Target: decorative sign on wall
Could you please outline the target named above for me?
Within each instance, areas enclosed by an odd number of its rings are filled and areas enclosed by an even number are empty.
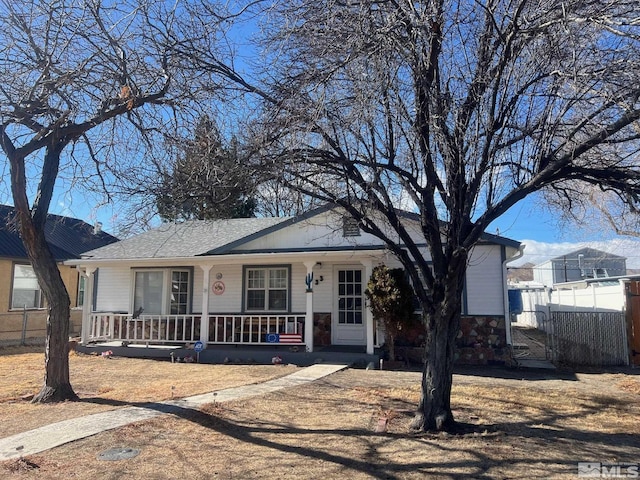
[[[225,284],[221,281],[215,281],[212,286],[212,292],[216,295],[221,295],[224,293],[225,289]]]

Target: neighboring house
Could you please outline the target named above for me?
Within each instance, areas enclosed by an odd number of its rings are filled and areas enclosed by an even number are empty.
[[[395,268],[399,263],[377,238],[360,231],[358,224],[335,208],[322,207],[300,216],[291,218],[251,218],[164,224],[158,228],[87,253],[81,259],[68,261],[68,265],[76,266],[88,275],[88,288],[96,284],[95,310],[85,303],[82,336],[83,343],[98,341],[121,341],[127,343],[172,344],[201,341],[208,347],[219,345],[292,345],[309,352],[322,347],[359,346],[369,354],[384,343],[383,336],[365,303],[364,291],[374,266],[383,263]],[[519,251],[520,243],[502,237],[486,235],[470,254],[463,301],[465,315],[459,337],[460,359],[472,364],[499,361],[508,355],[509,332],[506,317],[506,262]],[[414,214],[402,214],[403,220],[419,239],[419,225]],[[423,245],[423,254],[429,259],[427,248]]]
[[[578,281],[595,278],[617,277],[626,275],[626,258],[590,248],[583,248],[549,260],[533,267],[533,280],[545,286],[550,287],[556,284]]]
[[[32,340],[45,338],[46,333],[46,320],[47,314],[45,302],[34,273],[29,261],[17,228],[14,208],[10,206],[0,205],[0,277],[6,280],[0,287],[0,343],[15,343],[27,338]],[[45,236],[53,255],[58,262],[61,275],[71,299],[72,315],[72,330],[79,332],[81,317],[81,307],[87,295],[83,279],[76,268],[61,263],[66,260],[77,259],[85,252],[117,241],[116,238],[80,220],[56,215],[48,215],[45,227]]]

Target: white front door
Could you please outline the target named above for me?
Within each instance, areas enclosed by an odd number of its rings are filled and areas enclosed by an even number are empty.
[[[333,319],[333,336],[332,343],[338,345],[366,345],[364,301],[364,272],[362,268],[356,267],[336,267],[335,276],[336,281],[334,292],[335,303]]]

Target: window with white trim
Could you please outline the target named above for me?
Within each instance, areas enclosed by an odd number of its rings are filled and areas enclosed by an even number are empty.
[[[32,266],[27,264],[13,264],[13,279],[12,286],[11,309],[19,309],[23,308],[32,309],[44,308],[44,299]]]
[[[78,279],[78,286],[76,306],[78,307],[82,307],[84,303],[85,292],[86,288],[86,277],[83,275],[79,274]]]
[[[133,302],[133,312],[140,312],[144,314],[185,314],[190,313],[191,285],[191,279],[192,273],[190,269],[145,269],[134,271]]]
[[[287,311],[289,307],[289,268],[285,267],[247,267],[245,270],[245,311],[276,311],[280,312]]]

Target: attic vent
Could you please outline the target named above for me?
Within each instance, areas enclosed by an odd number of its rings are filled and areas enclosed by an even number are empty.
[[[344,216],[343,219],[343,236],[346,237],[361,236],[360,228],[357,220],[351,217]]]

